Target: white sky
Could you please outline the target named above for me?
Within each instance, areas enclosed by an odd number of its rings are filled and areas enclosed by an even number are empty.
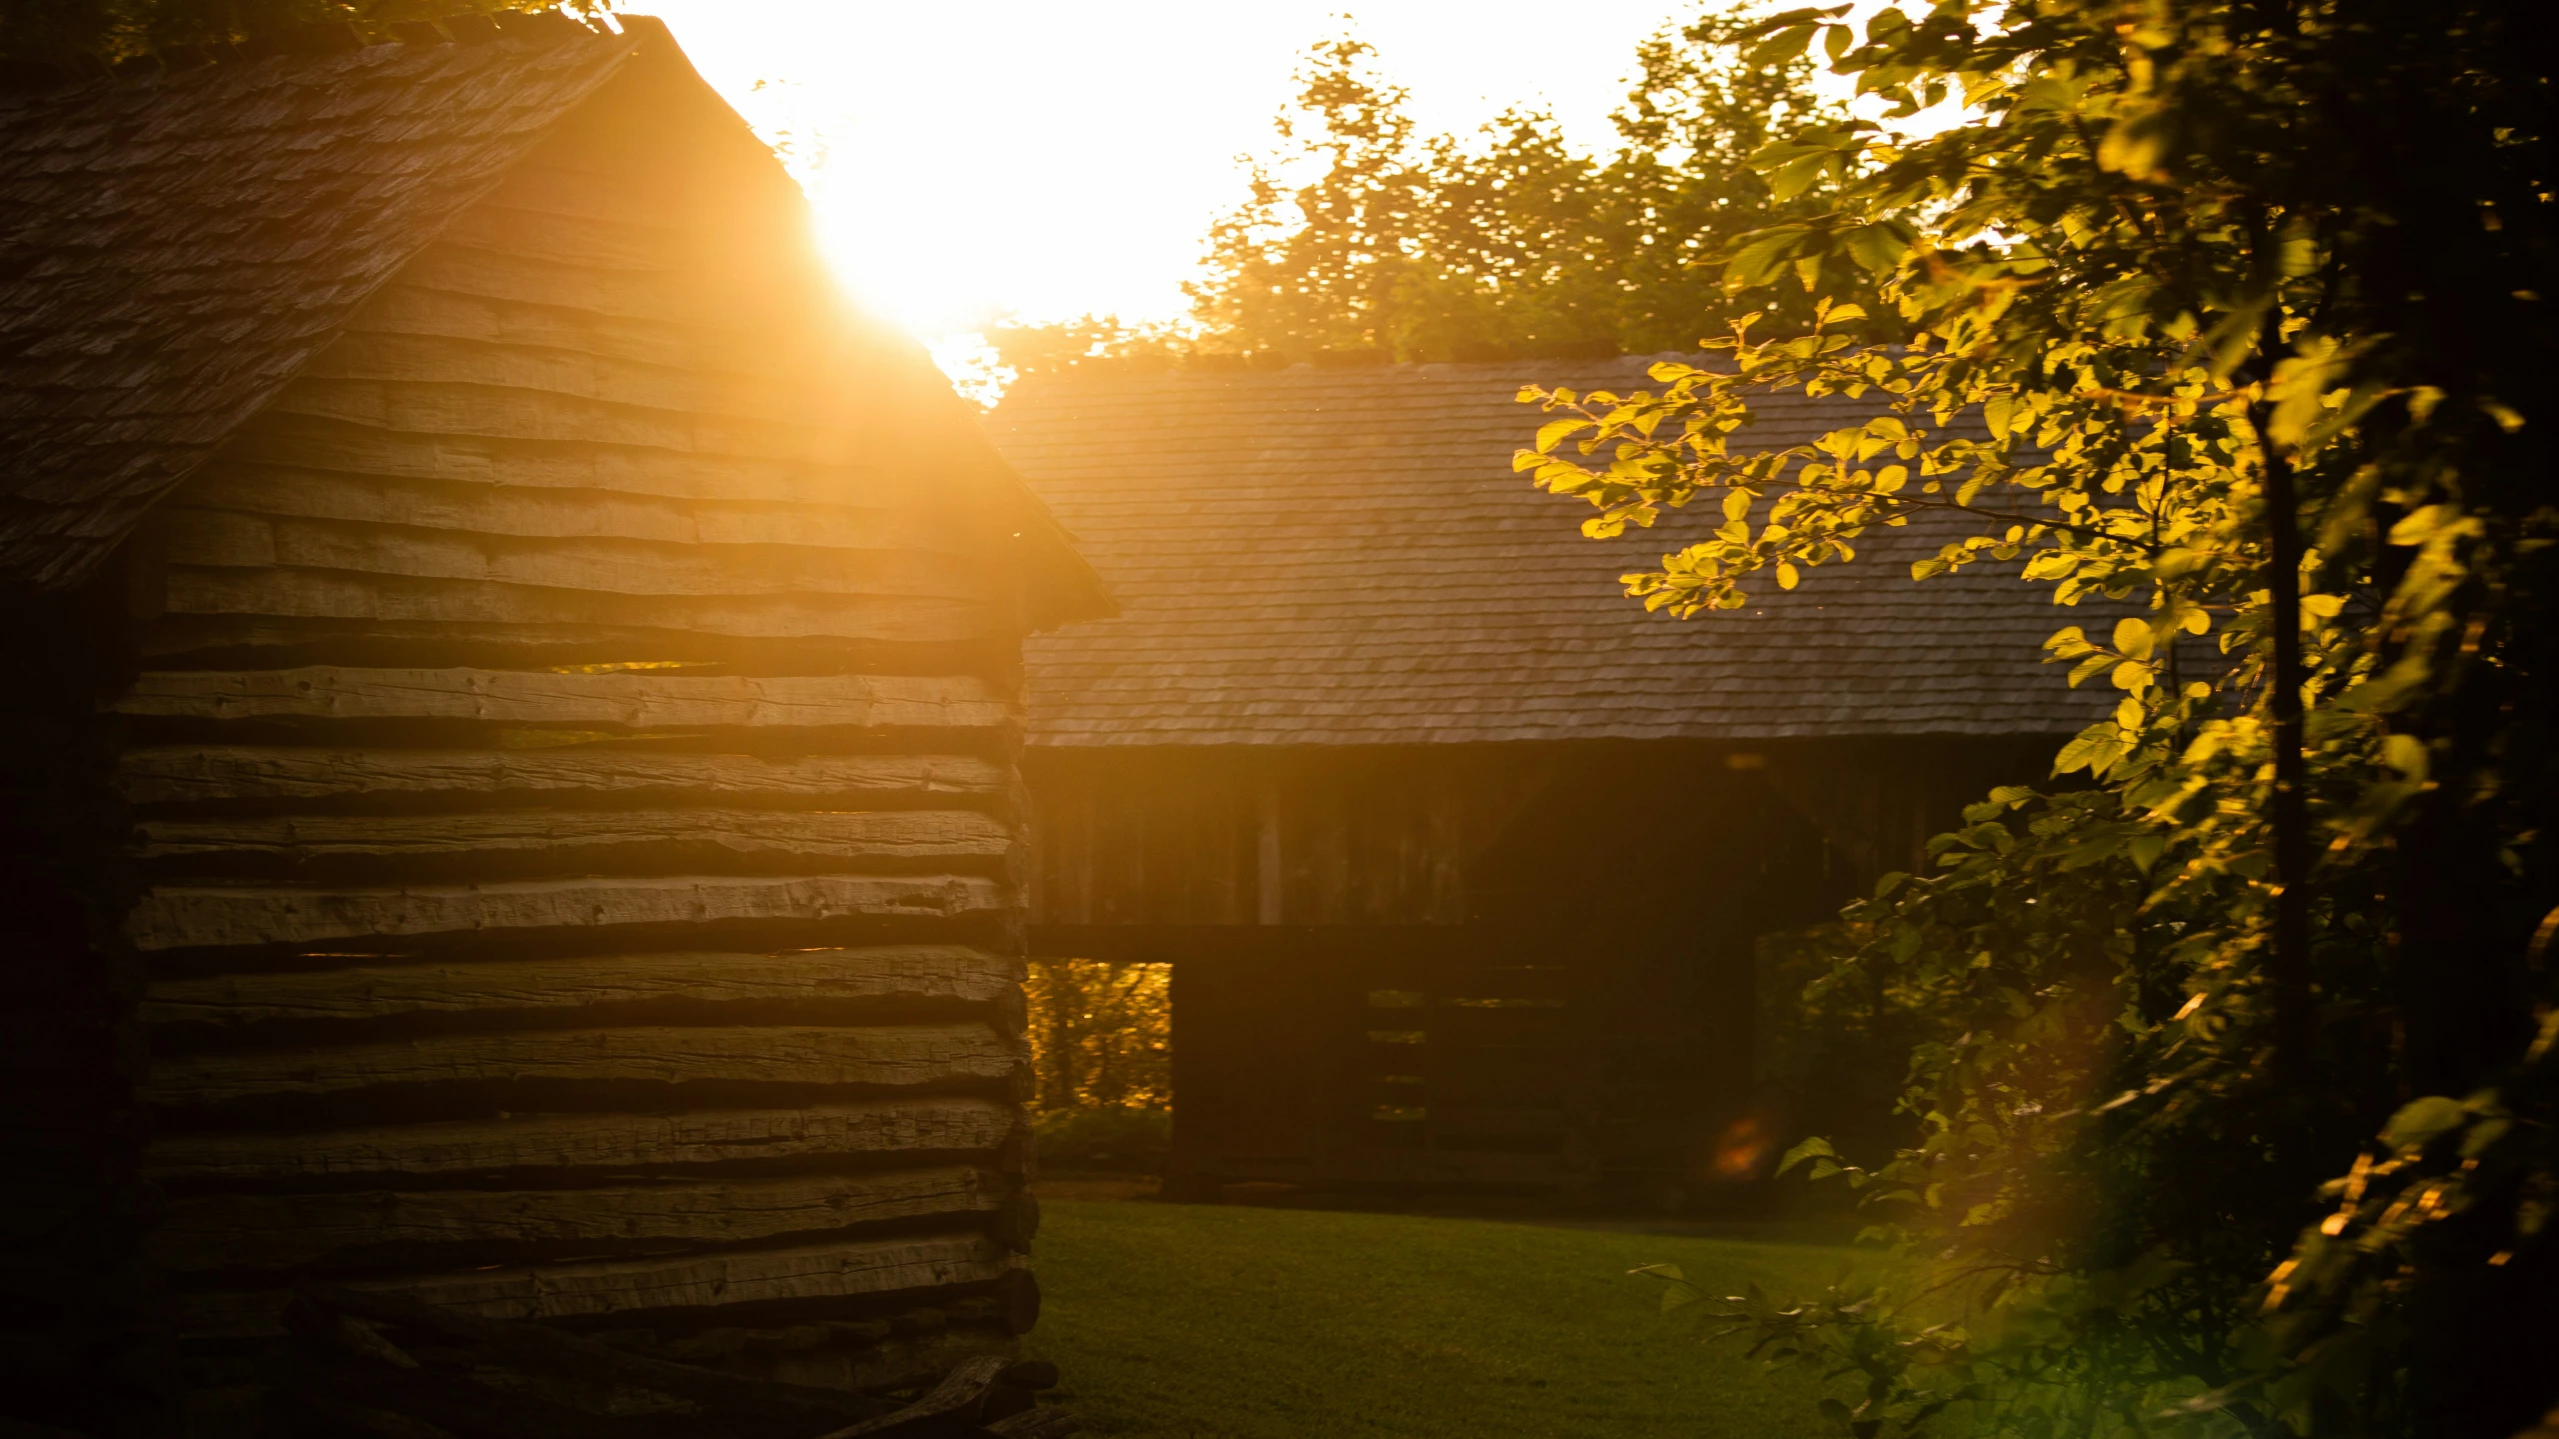
[[[1371,0],[1346,8],[1342,0],[1087,0],[984,0],[964,6],[857,0],[624,0],[630,10],[661,15],[706,77],[772,142],[787,138],[787,157],[809,190],[846,281],[872,307],[923,337],[951,367],[981,324],[1008,314],[1029,322],[1111,312],[1128,321],[1178,318],[1208,223],[1243,196],[1239,154],[1273,149],[1272,118],[1293,93],[1290,77],[1307,45],[1350,27],[1380,49],[1380,71],[1414,91],[1413,114],[1425,132],[1469,129],[1514,102],[1546,105],[1584,147],[1603,145],[1639,39],[1718,0],[1639,0],[1571,7],[1521,0]]]

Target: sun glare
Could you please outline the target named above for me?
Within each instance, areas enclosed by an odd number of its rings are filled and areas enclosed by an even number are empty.
[[[1307,44],[1350,27],[1380,47],[1384,72],[1414,90],[1414,116],[1429,129],[1469,128],[1510,103],[1545,104],[1586,145],[1603,142],[1638,40],[1693,6],[1656,0],[1557,19],[1551,7],[1514,0],[1363,5],[1346,18],[1336,0],[1283,0],[1248,7],[1129,1],[1070,7],[1005,0],[958,9],[838,0],[635,0],[665,18],[703,72],[782,153],[810,191],[827,250],[866,305],[912,330],[946,359],[957,358],[986,324],[1007,317],[1036,322],[1098,312],[1138,321],[1179,317],[1206,226],[1243,194],[1238,156],[1272,147],[1271,118],[1291,93],[1290,72]]]

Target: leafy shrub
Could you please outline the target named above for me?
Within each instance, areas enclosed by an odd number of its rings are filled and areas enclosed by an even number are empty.
[[[1041,1168],[1053,1171],[1117,1173],[1154,1176],[1163,1174],[1170,1147],[1171,1113],[1164,1109],[1121,1106],[1055,1110],[1038,1116],[1035,1126]]]
[[[1030,1041],[1038,1087],[1034,1106],[1042,1111],[1128,1108],[1168,1111],[1171,1100],[1170,1047],[1170,966],[1070,958],[1034,958],[1026,976]]]

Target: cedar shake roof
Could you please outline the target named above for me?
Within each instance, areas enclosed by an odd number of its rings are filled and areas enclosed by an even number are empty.
[[[1762,580],[1747,608],[1686,620],[1645,612],[1615,577],[1652,561],[1702,519],[1684,514],[1611,543],[1583,538],[1584,503],[1540,493],[1510,465],[1541,419],[1514,398],[1523,380],[1624,392],[1648,386],[1646,358],[1278,372],[1076,376],[1021,384],[992,417],[997,444],[1071,532],[1121,604],[1122,617],[1033,639],[1026,650],[1032,743],[1046,746],[1443,743],[1544,740],[2050,734],[2079,730],[2114,696],[2069,691],[2060,668],[2041,663],[2041,641],[2084,615],[2054,608],[2050,590],[1984,566],[1917,583],[1907,567],[1968,527],[1924,520],[1867,535],[1853,564],[1811,570],[1793,593]],[[1755,431],[1770,446],[1801,442],[1873,412],[1873,400],[1770,398]]]
[[[725,125],[746,128],[691,72],[661,22],[626,15],[623,34],[598,33],[557,15],[452,22],[460,44],[410,26],[423,42],[361,46],[342,28],[337,53],[287,53],[181,70],[95,79],[0,95],[0,415],[9,443],[0,467],[0,578],[60,587],[86,579],[150,509],[313,359],[360,304],[639,54],[663,52]],[[1042,624],[1109,612],[1109,601],[1069,545],[988,448],[968,412],[911,339],[866,328],[860,343],[886,351],[901,401],[929,405],[924,426],[954,475],[981,474],[1036,552],[1033,613]]]

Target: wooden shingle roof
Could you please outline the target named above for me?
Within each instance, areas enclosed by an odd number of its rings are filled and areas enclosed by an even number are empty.
[[[380,45],[332,55],[285,55],[139,78],[122,77],[0,96],[0,292],[0,420],[11,436],[0,487],[0,574],[56,585],[81,578],[165,494],[294,375],[366,296],[626,61],[646,32],[604,36],[566,25],[474,45]]]
[[[2114,696],[2071,692],[2039,646],[2057,628],[2089,617],[2052,606],[2050,590],[1987,567],[1914,584],[1907,566],[1963,530],[1925,522],[1868,534],[1855,564],[1817,569],[1791,594],[1763,582],[1748,608],[1685,621],[1644,612],[1615,579],[1673,547],[1690,518],[1604,544],[1580,536],[1585,505],[1539,493],[1509,463],[1540,418],[1513,398],[1524,380],[1622,392],[1646,386],[1646,359],[1078,377],[1020,385],[993,416],[997,444],[1072,533],[1121,604],[1123,617],[1034,639],[1025,652],[1034,745],[1407,744],[1545,740],[2043,734],[2076,731]],[[1873,401],[1772,399],[1756,432],[1770,446],[1805,440],[1871,412]]]
[[[701,83],[659,21],[626,15],[622,34],[598,32],[556,15],[454,24],[457,44],[430,27],[411,27],[417,42],[363,46],[341,29],[335,53],[291,53],[0,93],[0,428],[0,579],[60,587],[88,577],[145,515],[332,342],[358,307],[620,73],[675,66],[702,101],[682,108],[760,154],[743,122]],[[846,343],[864,352],[865,399],[894,412],[883,439],[995,508],[994,521],[1023,538],[1031,622],[1045,625],[1109,612],[1109,600],[1059,532],[987,445],[971,414],[909,337],[848,322]]]

